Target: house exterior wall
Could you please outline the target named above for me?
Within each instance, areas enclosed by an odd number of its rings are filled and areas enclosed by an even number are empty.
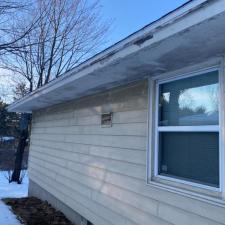
[[[146,80],[128,86],[114,89],[98,95],[88,97],[34,112],[31,138],[29,164],[29,175],[31,182],[30,194],[41,198],[41,191],[35,191],[35,185],[40,187],[60,202],[67,206],[59,208],[65,212],[70,208],[90,221],[95,225],[184,225],[217,225],[225,224],[225,210],[223,206],[214,204],[185,196],[178,193],[174,193],[146,184],[146,155],[148,140],[148,84]],[[113,118],[112,127],[101,128],[101,115],[105,112],[113,112]],[[47,199],[51,202],[51,198]]]

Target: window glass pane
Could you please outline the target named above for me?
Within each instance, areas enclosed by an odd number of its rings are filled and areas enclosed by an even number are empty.
[[[203,125],[218,125],[218,99],[219,92],[218,77],[218,72],[213,72],[202,75],[200,75],[183,79],[159,85],[159,97],[160,95],[159,104],[159,126],[180,126]]]
[[[163,175],[182,179],[216,187],[220,186],[219,185],[219,133],[215,132],[163,132],[159,134],[159,174]]]

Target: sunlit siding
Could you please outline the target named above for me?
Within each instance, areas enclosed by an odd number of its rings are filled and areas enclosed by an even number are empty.
[[[35,112],[33,118],[29,164],[29,174],[31,179],[47,191],[96,225],[167,225],[171,224],[178,225],[214,225],[225,224],[225,212],[224,208],[206,203],[146,185],[146,161],[147,139],[148,97],[147,82],[141,82],[130,86],[116,89],[100,94]],[[102,112],[113,112],[113,122],[112,127],[102,128],[100,124]]]

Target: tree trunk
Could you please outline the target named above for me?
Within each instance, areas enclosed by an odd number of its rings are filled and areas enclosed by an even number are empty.
[[[21,183],[20,174],[21,174],[23,158],[24,151],[26,146],[26,142],[29,134],[28,127],[30,120],[30,115],[28,114],[22,114],[20,122],[20,129],[19,142],[17,148],[15,162],[14,166],[14,170],[11,178],[11,182],[16,182],[19,184]]]

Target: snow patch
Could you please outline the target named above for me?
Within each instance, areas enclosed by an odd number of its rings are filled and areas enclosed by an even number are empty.
[[[8,172],[2,171],[0,173],[0,199],[4,198],[8,198],[8,197],[12,198],[16,198],[25,197],[28,195],[28,179],[27,172],[23,180],[23,182],[22,184],[12,183],[9,184],[9,183],[6,177]],[[0,225],[21,225],[21,224],[17,219],[15,215],[11,212],[10,208],[6,205],[0,200]]]
[[[15,215],[11,212],[10,208],[6,205],[0,200],[0,224],[3,225],[21,225],[21,224],[17,219]]]

